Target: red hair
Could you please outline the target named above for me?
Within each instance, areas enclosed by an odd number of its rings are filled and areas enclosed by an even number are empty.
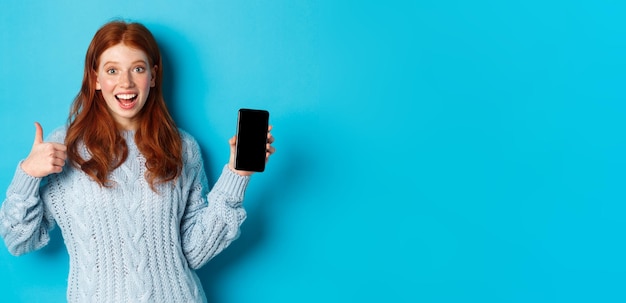
[[[180,134],[166,106],[161,89],[163,67],[158,44],[148,29],[143,24],[114,21],[106,24],[97,31],[88,48],[85,59],[84,75],[81,89],[72,104],[68,120],[69,125],[65,140],[68,156],[74,166],[78,167],[103,187],[111,186],[108,175],[128,158],[128,148],[117,124],[109,112],[101,91],[96,91],[96,76],[101,54],[107,49],[120,43],[142,51],[147,55],[151,68],[156,65],[155,84],[150,90],[148,98],[139,115],[139,125],[134,138],[139,150],[146,160],[147,171],[145,177],[154,191],[156,184],[174,180],[180,175],[182,168],[182,142]],[[84,160],[79,151],[82,143],[92,158]]]

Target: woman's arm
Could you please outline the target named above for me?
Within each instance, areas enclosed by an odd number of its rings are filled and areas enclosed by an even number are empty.
[[[66,147],[62,144],[64,135],[64,128],[60,128],[52,132],[47,141],[43,141],[43,130],[40,124],[35,122],[36,131],[33,146],[27,158],[19,163],[12,181],[7,190],[6,198],[0,207],[0,235],[4,240],[7,247],[12,255],[21,255],[41,248],[49,242],[49,231],[56,225],[51,214],[45,210],[44,204],[41,200],[39,192],[42,179],[49,175],[61,172],[65,166],[66,152]]]
[[[183,181],[192,179],[191,184],[183,185],[188,191],[186,207],[182,220],[181,227],[182,246],[190,267],[196,269],[202,266],[225,248],[238,237],[240,226],[246,218],[246,213],[242,205],[243,198],[252,172],[234,170],[236,137],[232,137],[229,141],[230,149],[229,163],[223,168],[222,173],[211,192],[207,194],[207,182],[199,146],[193,138],[185,134],[186,148],[184,152],[185,166],[182,177]],[[271,132],[273,126],[268,126],[266,153],[266,162],[276,150],[272,145],[274,138]]]
[[[193,192],[189,196],[190,200],[182,220],[181,231],[183,250],[190,266],[195,269],[199,268],[227,247],[234,240],[238,237],[240,226],[246,218],[246,213],[242,205],[245,190],[249,181],[249,177],[238,175],[225,166],[221,175],[210,193],[206,194],[206,178],[201,168],[199,174],[195,181],[198,182],[191,187]]]

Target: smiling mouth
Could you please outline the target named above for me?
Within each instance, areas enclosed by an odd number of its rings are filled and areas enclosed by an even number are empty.
[[[138,94],[117,94],[119,95],[115,95],[116,98],[123,109],[129,109],[133,108],[136,102]]]

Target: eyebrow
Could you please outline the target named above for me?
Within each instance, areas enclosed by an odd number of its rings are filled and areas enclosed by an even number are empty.
[[[131,65],[139,63],[142,63],[147,65],[149,63],[143,60],[137,60],[132,62],[131,61]],[[108,61],[103,63],[103,66],[110,64],[119,64],[119,62],[115,61]]]

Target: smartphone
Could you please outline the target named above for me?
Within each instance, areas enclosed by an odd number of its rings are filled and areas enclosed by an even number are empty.
[[[266,156],[266,148],[268,132],[269,118],[269,112],[265,110],[251,109],[242,108],[238,112],[237,134],[235,160],[235,169],[239,170],[259,172],[263,172],[265,168]]]

